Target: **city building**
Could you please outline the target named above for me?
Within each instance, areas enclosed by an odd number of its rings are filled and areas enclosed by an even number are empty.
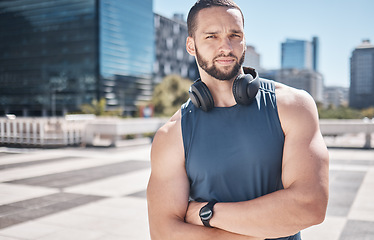
[[[275,78],[276,81],[283,83],[289,86],[307,91],[313,98],[317,102],[323,102],[323,90],[324,86],[323,81],[323,76],[319,73],[309,69],[299,69],[293,68],[295,69],[282,69],[277,72]]]
[[[186,49],[186,39],[188,35],[187,23],[186,22],[183,15],[179,14],[175,14],[172,19],[162,16],[158,14],[154,14],[154,22],[156,37],[155,36],[156,46],[155,48],[156,56],[153,69],[154,69],[154,84],[160,83],[165,76],[172,74],[180,75],[181,77],[193,80],[197,79],[199,75],[195,59],[193,56],[189,55]]]
[[[349,105],[350,107],[359,109],[366,108],[374,106],[374,46],[370,42],[370,40],[364,40],[361,44],[355,48],[350,59],[350,84]]]
[[[316,102],[323,102],[324,80],[322,75],[318,71],[318,60],[319,42],[318,37],[313,37],[312,41],[289,39],[285,42],[281,44],[281,69],[275,73],[275,80],[286,84],[292,87],[305,90],[310,93]]]
[[[258,72],[261,71],[260,58],[260,54],[257,52],[256,51],[255,47],[248,45],[247,44],[246,50],[245,57],[244,61],[243,66],[250,67],[251,67],[257,70]]]
[[[349,88],[341,87],[336,87],[330,86],[332,87],[325,87],[324,90],[324,98],[323,105],[326,107],[332,105],[336,107],[343,106],[348,106]]]
[[[107,109],[119,108],[128,113],[135,112],[138,101],[145,101],[150,99],[152,94],[152,81],[154,56],[154,43],[153,4],[152,0],[133,1],[129,0],[120,1],[110,0],[64,0],[54,1],[34,0],[0,1],[0,115],[11,113],[21,116],[46,116],[61,115],[79,110],[82,104],[89,103],[94,99],[106,98]]]
[[[319,70],[318,66],[319,52],[319,41],[318,37],[313,37],[312,41],[313,53],[313,70],[318,72]]]
[[[268,79],[271,80],[276,81],[276,79],[277,73],[281,70],[277,69],[267,69],[261,68],[258,72],[259,76],[262,78]]]
[[[313,39],[311,42],[302,40],[288,39],[283,43],[281,45],[281,69],[306,69],[313,70],[318,72],[318,52],[319,42],[317,37],[313,37]]]

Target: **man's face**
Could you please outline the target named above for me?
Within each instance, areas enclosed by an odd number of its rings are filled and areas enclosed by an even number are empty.
[[[222,53],[214,58],[211,64],[209,64],[209,61],[204,59],[203,58],[200,54],[195,44],[196,54],[196,58],[199,66],[207,73],[211,76],[215,78],[223,81],[230,80],[234,78],[238,75],[240,69],[244,61],[245,56],[245,52],[244,51],[240,59],[238,61],[237,57],[230,53],[230,54],[226,55]],[[215,60],[216,60],[220,58],[224,58],[225,57],[230,57],[234,59],[235,59],[235,63],[231,69],[223,70],[221,70],[218,64],[217,65]]]
[[[244,60],[245,52],[245,43],[243,26],[241,14],[238,10],[224,7],[212,7],[200,11],[197,17],[197,28],[193,40],[189,39],[187,45],[188,46],[193,47],[192,55],[195,55],[197,61],[200,68],[205,71],[208,75],[220,80],[230,80],[234,78],[238,75]]]

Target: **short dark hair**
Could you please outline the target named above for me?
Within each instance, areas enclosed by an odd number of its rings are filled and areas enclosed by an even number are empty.
[[[242,12],[238,5],[233,1],[231,0],[198,0],[190,10],[188,14],[187,22],[188,30],[188,36],[193,37],[197,27],[196,19],[198,12],[206,8],[215,7],[224,7],[233,8],[239,10],[241,14],[243,21],[243,28],[244,26],[244,17]]]

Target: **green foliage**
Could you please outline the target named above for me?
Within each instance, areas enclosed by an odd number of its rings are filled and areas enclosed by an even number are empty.
[[[96,99],[92,100],[91,104],[84,104],[80,106],[81,111],[85,114],[94,114],[98,116],[103,115],[105,111],[106,105],[106,100],[103,98],[99,100],[101,101],[97,101]]]
[[[108,111],[106,109],[106,102],[105,98],[101,98],[98,102],[96,99],[92,100],[91,104],[84,104],[80,106],[82,113],[87,114],[93,114],[97,116],[121,116],[122,114],[122,110],[120,109]]]
[[[363,117],[366,117],[371,119],[374,118],[374,107],[372,107],[362,110],[362,112],[361,112]]]
[[[170,116],[174,114],[180,107],[183,103],[187,101],[189,97],[188,90],[191,84],[191,81],[183,78],[177,75],[170,75],[165,77],[162,82],[155,87],[152,100],[152,104],[154,107],[154,112],[156,116]]]
[[[331,105],[326,108],[319,106],[318,110],[320,119],[359,119],[363,117],[361,111],[344,106],[334,107],[336,106]]]

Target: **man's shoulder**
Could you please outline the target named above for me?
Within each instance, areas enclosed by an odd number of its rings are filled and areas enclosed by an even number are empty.
[[[183,118],[184,115],[188,112],[194,111],[192,110],[195,108],[196,108],[193,104],[191,100],[192,99],[188,99],[181,107],[180,111],[180,115],[181,117],[179,118]]]
[[[182,119],[189,115],[188,113],[194,112],[193,111],[195,107],[189,99],[188,101],[184,103],[178,111],[161,127],[157,131],[155,136],[155,140],[163,142],[168,142],[171,144],[175,143],[176,140],[181,139],[182,133]]]
[[[298,105],[306,106],[305,103],[313,104],[315,103],[312,97],[309,93],[304,90],[294,88],[284,84],[278,82],[274,82],[275,87],[275,91],[277,99],[277,104],[289,106],[288,107],[296,106],[295,107],[300,106]]]
[[[173,159],[180,158],[182,159],[183,155],[182,141],[181,134],[181,114],[179,109],[162,127],[160,127],[156,133],[152,143],[151,154],[151,162],[158,164],[167,163]]]
[[[301,129],[297,126],[310,128],[309,127],[318,125],[318,113],[315,101],[310,94],[303,90],[297,89],[280,83],[276,83],[275,88],[276,86],[276,94],[278,111],[282,126],[283,129],[286,134],[294,130]]]
[[[158,135],[161,137],[167,137],[173,134],[175,134],[175,132],[177,132],[180,127],[181,117],[181,109],[179,109],[164,125],[160,127],[156,133],[156,135]]]

